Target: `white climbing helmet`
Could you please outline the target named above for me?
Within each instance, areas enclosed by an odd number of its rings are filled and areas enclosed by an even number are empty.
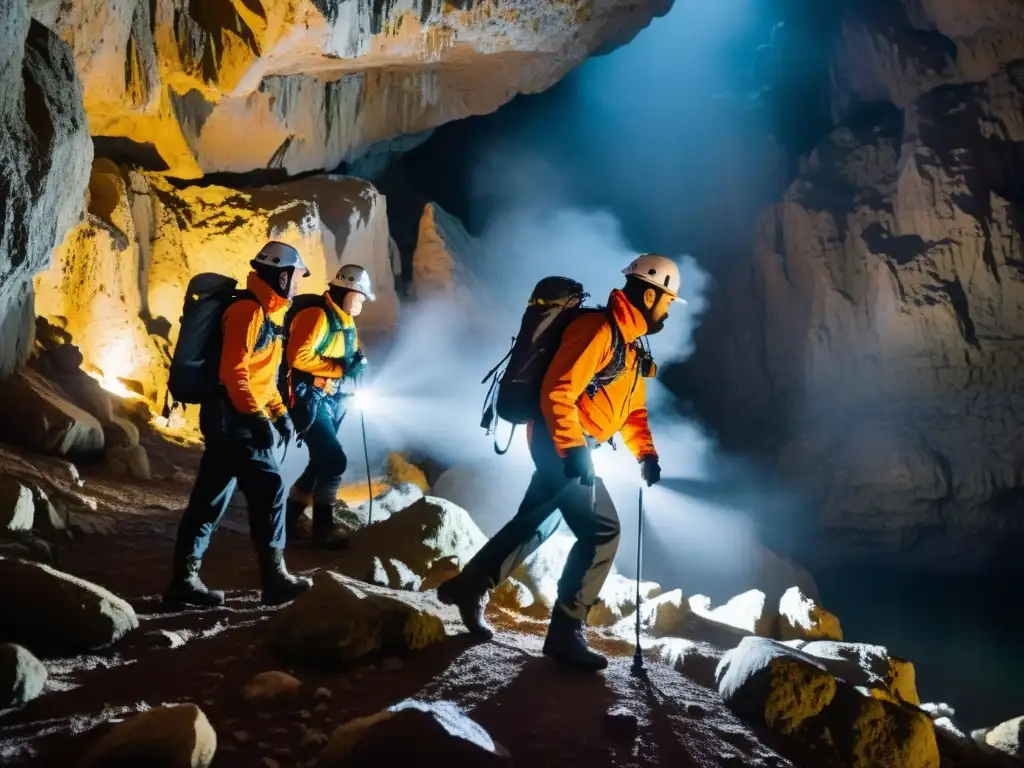
[[[644,253],[633,260],[628,267],[623,270],[623,275],[635,277],[661,289],[677,300],[681,284],[681,280],[679,268],[674,261],[664,256],[651,253]]]
[[[291,268],[303,271],[305,277],[310,277],[310,271],[303,261],[300,254],[294,247],[278,241],[269,241],[261,249],[252,262],[253,265],[260,264],[280,269]]]
[[[355,291],[362,294],[371,302],[375,301],[375,296],[373,292],[369,273],[359,265],[350,264],[341,266],[334,278],[330,281],[330,285]]]

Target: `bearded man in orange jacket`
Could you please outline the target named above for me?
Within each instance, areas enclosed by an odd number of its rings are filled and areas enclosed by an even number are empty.
[[[206,444],[189,502],[179,526],[175,550],[173,579],[163,598],[168,605],[210,607],[224,602],[224,592],[207,588],[198,574],[212,535],[221,522],[236,487],[240,488],[247,501],[250,534],[259,562],[263,604],[275,605],[290,601],[312,585],[308,578],[291,576],[285,565],[284,485],[273,450],[275,442],[287,444],[294,431],[277,384],[283,351],[283,323],[301,277],[310,275],[296,248],[274,241],[266,243],[251,263],[253,270],[247,278],[247,295],[233,301],[220,317],[223,336],[217,393],[200,405],[200,428]]]
[[[651,486],[659,480],[661,472],[649,425],[645,401],[645,375],[639,338],[660,331],[679,292],[680,274],[676,264],[664,256],[644,253],[623,270],[627,280],[623,289],[611,291],[606,313],[585,313],[568,325],[542,383],[540,409],[544,420],[527,425],[529,447],[536,469],[517,514],[474,556],[463,571],[437,589],[440,601],[458,607],[463,621],[472,634],[488,640],[493,634],[483,616],[488,591],[506,579],[558,527],[558,510],[577,540],[569,553],[558,587],[558,592],[543,652],[568,666],[597,670],[607,667],[607,659],[586,646],[584,627],[589,610],[596,601],[617,553],[620,528],[615,508],[594,502],[595,475],[590,450],[618,433],[639,464],[643,479]],[[622,371],[611,381],[596,381],[595,376],[624,351]]]

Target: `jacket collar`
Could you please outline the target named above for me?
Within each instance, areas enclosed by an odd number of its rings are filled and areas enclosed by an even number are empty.
[[[258,276],[254,271],[248,275],[246,287],[255,297],[271,321],[276,325],[282,325],[291,301],[276,293],[271,286]]]
[[[323,294],[328,307],[332,309],[337,314],[345,328],[351,328],[354,324],[354,319],[332,300],[329,290]]]
[[[621,290],[615,289],[610,293],[607,305],[621,332],[625,343],[629,344],[647,333],[647,323],[640,311],[630,302]]]

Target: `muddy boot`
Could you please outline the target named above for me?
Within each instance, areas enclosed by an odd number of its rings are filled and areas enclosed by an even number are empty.
[[[174,570],[171,583],[165,593],[163,599],[164,605],[178,607],[192,606],[197,607],[216,607],[222,605],[224,601],[224,595],[222,591],[208,589],[201,579],[199,573],[201,565],[201,559],[193,556],[182,556],[175,559]]]
[[[294,576],[287,571],[283,555],[283,550],[271,548],[265,555],[260,558],[260,566],[262,593],[262,604],[270,606],[278,605],[292,601],[311,587],[311,580],[305,577]]]
[[[323,550],[339,550],[348,546],[348,534],[342,527],[334,525],[333,516],[333,504],[317,503],[313,507],[312,548]]]
[[[563,664],[580,669],[594,671],[605,669],[608,663],[606,657],[588,648],[585,638],[583,623],[570,617],[556,605],[553,609],[548,632],[543,648],[543,653]]]
[[[299,523],[305,512],[308,505],[303,501],[298,501],[289,497],[286,502],[285,518],[286,528],[286,535],[289,542],[298,539],[300,532]]]
[[[487,589],[481,591],[473,586],[470,579],[463,573],[445,582],[438,587],[437,592],[439,601],[446,605],[454,606],[458,608],[462,622],[472,635],[481,640],[486,641],[493,638],[494,631],[485,618],[484,613],[487,603]]]

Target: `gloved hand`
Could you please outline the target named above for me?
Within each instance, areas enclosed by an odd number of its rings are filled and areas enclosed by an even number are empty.
[[[595,474],[590,449],[584,445],[567,449],[564,461],[564,473],[567,478],[579,478],[581,484],[589,486],[594,484]]]
[[[248,426],[252,436],[252,442],[254,447],[260,450],[268,450],[273,448],[275,440],[274,428],[271,422],[266,418],[259,414],[254,414],[250,419]]]
[[[345,368],[344,378],[353,381],[358,381],[364,373],[368,364],[364,354],[361,350],[357,350]]]
[[[288,414],[284,414],[274,421],[273,425],[279,434],[278,447],[282,445],[287,445],[291,440],[294,434],[294,426],[292,421]]]
[[[661,480],[661,469],[657,457],[653,455],[647,455],[640,460],[642,477],[649,488]]]

